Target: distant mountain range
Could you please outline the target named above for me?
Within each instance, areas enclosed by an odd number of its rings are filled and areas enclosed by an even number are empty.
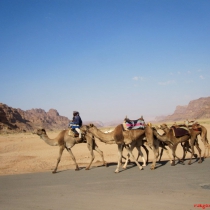
[[[205,119],[210,118],[210,97],[204,97],[194,100],[190,101],[188,105],[184,106],[182,106],[178,105],[175,110],[173,114],[171,115],[166,116],[162,116],[156,117],[155,121],[161,122],[165,121],[166,122],[177,121],[189,119],[189,120],[200,119]]]
[[[57,110],[51,108],[47,113],[42,109],[33,109],[25,111],[18,108],[13,108],[6,105],[7,104],[0,103],[0,133],[4,132],[8,133],[13,132],[22,132],[31,131],[37,128],[43,128],[51,130],[66,129],[68,126],[70,120],[64,116],[60,116]],[[176,109],[172,115],[164,116],[160,116],[156,117],[155,122],[167,122],[183,120],[190,119],[188,120],[210,118],[210,97],[205,98],[201,98],[194,100],[190,101],[188,105],[184,106],[177,105]],[[104,127],[115,126],[123,122],[120,120],[116,120],[111,122],[103,123],[100,121],[91,121],[83,122],[83,124],[88,124],[92,123],[99,127]]]
[[[42,109],[33,109],[25,111],[22,110],[18,108],[13,108],[6,105],[7,104],[0,103],[0,132],[4,132],[8,133],[13,132],[21,132],[32,131],[37,128],[43,128],[51,130],[66,129],[68,126],[70,120],[66,117],[62,116],[60,116],[57,110],[53,109],[51,109],[47,112],[46,112]],[[103,126],[103,123],[102,123],[98,121],[88,121],[90,122],[85,122],[82,124],[87,124],[92,123],[99,127]]]

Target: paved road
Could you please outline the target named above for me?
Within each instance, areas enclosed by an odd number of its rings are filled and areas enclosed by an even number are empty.
[[[190,166],[179,164],[172,168],[169,163],[163,162],[156,170],[152,171],[147,167],[141,171],[130,163],[129,169],[125,170],[118,174],[113,173],[117,165],[112,165],[107,168],[103,167],[95,167],[88,171],[82,170],[78,171],[70,170],[62,171],[56,174],[46,173],[41,173],[18,175],[4,176],[0,176],[0,210],[68,210],[72,209],[75,210],[107,210],[111,209],[118,210],[167,209],[178,210],[199,209],[203,208],[194,207],[194,204],[210,204],[210,157],[201,164],[195,163]]]

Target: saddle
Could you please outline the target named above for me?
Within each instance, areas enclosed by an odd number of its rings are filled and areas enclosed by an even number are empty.
[[[136,120],[131,120],[126,117],[124,120],[123,125],[124,129],[127,130],[141,129],[145,129],[145,122],[142,116],[141,118],[140,118]]]
[[[174,136],[177,138],[187,135],[190,135],[189,130],[184,127],[178,127],[172,126],[171,128],[173,131]]]
[[[68,135],[74,137],[79,137],[79,136],[78,132],[74,129],[69,128]]]

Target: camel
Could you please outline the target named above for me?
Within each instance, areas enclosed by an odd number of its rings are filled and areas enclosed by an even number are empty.
[[[124,131],[123,126],[122,124],[119,125],[115,127],[115,128],[112,132],[108,133],[104,133],[97,128],[97,127],[92,124],[90,124],[90,126],[87,131],[91,133],[101,141],[108,144],[117,144],[118,146],[118,162],[117,167],[115,171],[115,173],[119,173],[119,169],[122,161],[122,151],[124,146],[128,153],[133,159],[141,171],[142,167],[134,157],[132,153],[132,149],[135,145],[134,141],[139,141],[138,143],[139,145],[143,145],[143,139],[146,135],[149,146],[151,146],[154,153],[155,154],[157,153],[157,149],[154,147],[153,138],[153,134],[151,129],[148,125],[143,131],[142,129],[138,129],[134,130]],[[154,155],[153,163],[150,169],[154,169],[156,162],[156,156]],[[143,160],[144,163],[146,161],[143,159],[143,155],[138,146],[137,150],[138,149],[139,153]]]
[[[209,153],[210,147],[207,137],[207,130],[204,126],[199,124],[195,121],[188,121],[187,126],[188,124],[188,127],[200,133],[197,134],[201,136],[201,141],[203,142],[205,150],[204,151],[203,158],[209,157]],[[207,152],[208,149],[208,155],[207,155],[206,151]],[[191,126],[190,124],[191,122]]]
[[[189,139],[190,141],[192,151],[190,160],[188,164],[190,165],[191,163],[192,157],[194,154],[194,145],[196,141],[195,141],[198,134],[199,134],[198,131],[197,131],[190,129],[190,133],[178,138],[175,137],[173,133],[172,129],[169,129],[166,124],[162,124],[160,127],[163,131],[164,129],[165,134],[161,136],[161,134],[160,136],[156,130],[154,130],[154,134],[159,140],[164,142],[168,144],[172,144],[171,151],[172,149],[173,159],[172,164],[170,165],[174,166],[175,164],[175,156],[179,161],[180,162],[184,162],[178,157],[177,157],[175,152],[177,147],[179,143],[188,141]],[[201,150],[198,145],[197,143],[196,146],[196,147],[199,153],[199,159],[198,163],[200,163],[202,162],[201,155]]]
[[[76,171],[80,169],[79,168],[74,155],[73,154],[71,149],[74,145],[79,143],[83,143],[83,141],[79,140],[79,138],[69,135],[69,130],[64,130],[60,132],[56,138],[52,139],[49,138],[45,130],[46,129],[38,129],[34,131],[33,134],[37,134],[42,139],[49,145],[52,146],[59,146],[59,154],[56,165],[52,173],[56,173],[58,166],[60,162],[63,151],[64,151],[65,148],[69,153],[76,166]],[[94,150],[99,153],[102,159],[103,163],[103,165],[107,166],[106,162],[104,161],[103,152],[99,149],[94,140],[91,134],[86,133],[85,135],[85,139],[87,143],[87,146],[90,152],[91,156],[91,160],[89,164],[86,168],[86,170],[89,170],[92,163],[95,157],[93,151]],[[81,126],[84,127],[86,126]]]
[[[188,120],[184,121],[184,124],[178,125],[175,126],[178,127],[187,127],[189,129],[193,129],[191,130],[197,131],[197,135],[195,141],[195,145],[198,145],[198,140],[197,136],[200,135],[201,137],[201,141],[203,142],[205,150],[204,151],[203,158],[205,158],[209,156],[210,145],[209,145],[207,137],[207,129],[203,126],[199,124],[195,121],[191,121]],[[184,144],[181,144],[183,148],[184,154],[182,159],[184,159],[186,155],[187,151],[191,153],[190,148],[191,148],[189,142],[185,142]],[[207,149],[208,151],[208,156],[207,153]],[[196,157],[196,154],[193,155]]]

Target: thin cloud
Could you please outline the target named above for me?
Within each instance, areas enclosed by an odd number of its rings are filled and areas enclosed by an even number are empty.
[[[200,75],[199,78],[201,79],[205,79],[203,75]]]
[[[141,80],[142,82],[143,78],[144,77],[140,77],[136,76],[132,78],[132,79],[136,81]]]
[[[188,74],[191,74],[191,71],[187,71]]]
[[[158,82],[159,85],[163,85],[164,86],[174,84],[176,82],[173,80],[167,80],[169,81],[162,82]]]
[[[191,80],[186,80],[185,83],[190,84],[188,83],[193,83],[195,81]]]

